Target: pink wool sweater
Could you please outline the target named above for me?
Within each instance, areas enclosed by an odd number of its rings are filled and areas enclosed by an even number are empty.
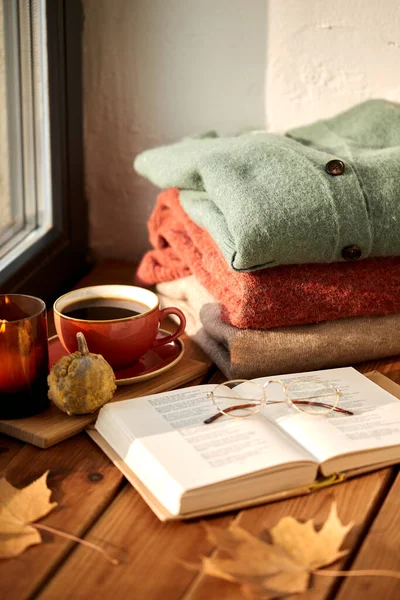
[[[193,274],[221,305],[221,316],[224,321],[240,328],[256,328],[263,329],[308,323],[314,323],[348,317],[381,315],[400,312],[400,258],[369,259],[351,263],[343,263],[282,266],[249,273],[238,273],[230,270],[220,250],[208,233],[199,227],[190,219],[181,206],[178,189],[169,189],[159,195],[156,205],[148,223],[150,241],[154,248],[144,256],[137,272],[136,280],[139,285],[152,285],[165,281],[169,281]]]

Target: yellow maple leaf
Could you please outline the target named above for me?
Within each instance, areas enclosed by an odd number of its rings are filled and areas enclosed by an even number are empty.
[[[246,531],[234,523],[226,530],[214,527],[207,526],[208,539],[220,549],[228,553],[232,558],[203,557],[200,569],[203,573],[241,584],[247,593],[258,597],[269,598],[306,591],[308,587],[311,573],[320,567],[333,563],[345,554],[340,548],[353,523],[344,526],[338,518],[336,504],[333,503],[328,517],[322,528],[317,532],[312,519],[303,524],[291,517],[284,517],[270,531],[272,543],[265,542]]]
[[[313,520],[302,523],[290,516],[282,518],[277,525],[270,530],[273,542],[283,548],[299,565],[303,565],[309,569],[312,570],[331,564],[346,554],[346,550],[339,550],[347,534],[354,525],[353,521],[344,527],[338,516],[336,502],[332,502],[331,509],[328,517],[320,530],[316,531]]]
[[[23,489],[14,488],[5,478],[0,478],[0,558],[6,558],[18,556],[29,546],[41,543],[41,536],[37,529],[31,524],[48,514],[57,506],[56,502],[50,502],[51,490],[46,486],[48,471]]]

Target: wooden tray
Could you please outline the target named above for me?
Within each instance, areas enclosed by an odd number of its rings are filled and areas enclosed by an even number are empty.
[[[69,416],[58,409],[55,405],[51,404],[49,408],[41,414],[27,418],[8,420],[0,420],[0,433],[8,435],[42,448],[47,448],[82,431],[97,418],[97,412],[89,415]],[[184,355],[180,362],[164,373],[152,379],[139,382],[130,386],[118,387],[112,401],[118,401],[142,396],[176,388],[187,383],[204,374],[208,371],[209,365],[205,363],[188,358]]]

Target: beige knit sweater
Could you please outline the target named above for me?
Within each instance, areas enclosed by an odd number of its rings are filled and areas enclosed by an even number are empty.
[[[177,306],[183,310],[187,319],[187,332],[211,358],[228,378],[248,378],[352,365],[362,361],[400,354],[400,314],[374,317],[363,317],[340,319],[317,324],[295,326],[263,330],[238,329],[221,321],[220,314],[220,306],[193,276],[178,280],[158,284],[156,289],[163,306]]]

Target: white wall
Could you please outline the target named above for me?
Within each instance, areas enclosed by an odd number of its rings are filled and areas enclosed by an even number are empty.
[[[130,258],[140,255],[148,245],[145,223],[156,198],[156,189],[133,173],[132,164],[135,155],[141,150],[214,128],[223,133],[234,132],[245,127],[262,127],[264,123],[264,81],[266,50],[266,0],[126,0],[84,0],[85,17],[84,44],[86,186],[90,209],[91,244],[98,255]]]
[[[131,258],[139,256],[148,246],[145,224],[156,197],[156,190],[132,171],[133,158],[141,150],[214,128],[224,134],[251,127],[282,131],[290,127],[332,115],[366,98],[379,97],[400,101],[400,0],[394,0],[225,0],[84,0],[85,18],[84,42],[85,128],[86,183],[90,209],[91,244],[98,255]]]
[[[270,0],[268,15],[268,40],[266,90],[266,112],[268,128],[273,131],[283,131],[287,128],[332,115],[369,97],[379,97],[400,102],[400,0],[337,0],[330,2],[323,0]]]

